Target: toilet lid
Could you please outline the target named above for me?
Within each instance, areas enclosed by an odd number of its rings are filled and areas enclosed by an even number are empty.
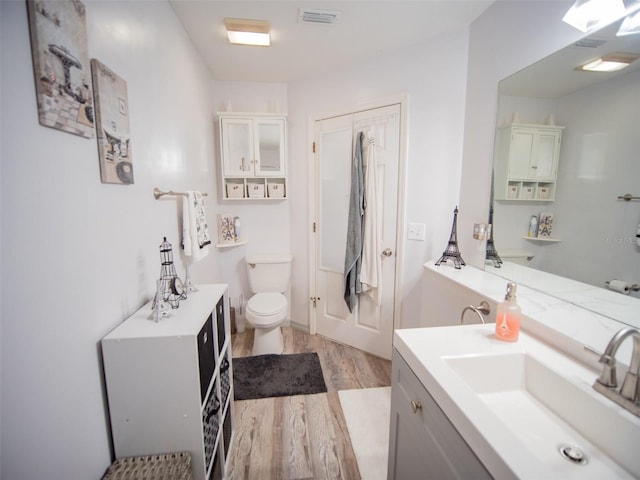
[[[247,309],[251,311],[254,315],[261,316],[268,316],[276,314],[287,308],[287,303],[286,298],[280,293],[259,293],[250,298],[247,304]]]

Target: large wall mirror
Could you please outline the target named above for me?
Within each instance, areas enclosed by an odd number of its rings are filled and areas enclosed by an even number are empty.
[[[640,197],[640,59],[616,73],[580,71],[578,67],[606,54],[619,53],[640,55],[640,34],[617,36],[621,21],[617,22],[567,47],[500,82],[492,196],[494,246],[503,263],[488,260],[484,269],[640,328],[640,292],[619,293],[609,288],[607,282],[618,280],[632,284],[640,284],[640,199],[628,201],[618,198],[626,194]],[[528,237],[531,217],[543,213],[552,215],[551,233],[547,236]],[[521,156],[531,155],[529,165],[508,168],[509,149]],[[561,283],[556,276],[572,280]],[[546,272],[555,276],[546,276],[538,272]],[[514,124],[526,128],[517,130]]]

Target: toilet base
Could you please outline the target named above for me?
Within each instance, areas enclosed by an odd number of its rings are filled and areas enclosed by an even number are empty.
[[[278,354],[282,354],[284,349],[282,331],[279,324],[278,326],[269,328],[254,328],[253,355]]]

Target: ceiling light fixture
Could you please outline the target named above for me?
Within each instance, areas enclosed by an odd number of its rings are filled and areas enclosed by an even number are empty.
[[[623,21],[617,33],[617,36],[622,36],[636,34],[640,34],[640,10],[635,13],[628,15]]]
[[[626,12],[625,6],[622,0],[576,0],[573,6],[567,12],[563,18],[564,22],[583,32],[595,29],[602,25],[607,24],[624,16]]]
[[[614,72],[625,68],[631,64],[631,63],[639,58],[638,54],[622,53],[611,53],[579,67],[577,69],[582,71],[603,72]]]
[[[231,44],[240,45],[263,46],[270,46],[269,22],[261,20],[238,19],[232,18],[225,18],[224,22],[227,32],[228,38]]]

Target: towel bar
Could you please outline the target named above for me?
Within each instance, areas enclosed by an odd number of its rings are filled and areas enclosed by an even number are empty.
[[[631,195],[633,194],[626,193],[626,194],[616,197],[620,200],[630,201],[633,200],[640,200],[640,197],[636,196]]]
[[[155,187],[153,191],[154,198],[157,199],[165,195],[180,195],[185,196],[189,194],[186,192],[176,192],[172,191],[164,192]],[[205,192],[200,193],[203,197],[209,195]]]

